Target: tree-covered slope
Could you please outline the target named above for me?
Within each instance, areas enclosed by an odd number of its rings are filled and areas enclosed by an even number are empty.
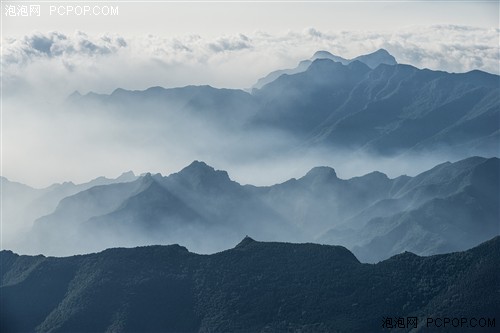
[[[344,247],[311,244],[265,243],[246,238],[233,249],[211,255],[196,255],[177,245],[108,250],[95,254],[63,258],[19,256],[8,251],[0,252],[2,270],[0,326],[2,332],[38,331],[43,332],[267,332],[354,332],[381,331],[383,317],[418,317],[420,327],[424,326],[426,317],[455,316],[496,318],[499,312],[498,286],[500,282],[500,239],[497,237],[468,251],[428,257],[405,253],[376,264],[362,264]]]

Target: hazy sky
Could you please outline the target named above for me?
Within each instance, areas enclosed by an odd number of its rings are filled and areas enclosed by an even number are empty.
[[[251,34],[257,31],[265,31],[269,33],[281,33],[291,30],[300,30],[310,27],[325,31],[334,30],[393,30],[401,27],[415,25],[449,24],[482,27],[498,27],[498,1],[428,1],[305,1],[293,2],[281,1],[260,1],[256,3],[232,1],[197,1],[189,2],[175,1],[171,2],[125,1],[96,1],[92,2],[78,1],[67,2],[59,1],[64,6],[85,6],[106,5],[118,8],[118,16],[94,16],[58,15],[54,12],[50,16],[50,9],[56,2],[27,2],[41,5],[41,17],[4,17],[3,23],[4,35],[12,35],[21,36],[36,31],[57,31],[68,33],[79,30],[92,34],[107,32],[128,35],[156,34],[164,36],[172,36],[188,34],[200,34],[207,37],[238,33]],[[7,4],[16,2],[2,1]]]
[[[261,2],[152,2],[128,1],[62,2],[27,2],[26,6],[36,4],[40,6],[40,16],[18,17],[2,16],[2,40],[4,95],[14,90],[38,89],[48,85],[62,94],[67,94],[75,90],[111,93],[115,88],[142,89],[156,85],[171,87],[192,84],[208,84],[219,87],[248,88],[259,78],[274,69],[295,66],[299,60],[308,58],[317,50],[324,49],[347,58],[374,51],[382,47],[388,49],[401,63],[456,72],[478,69],[496,73],[500,72],[498,51],[499,35],[499,1],[417,1]],[[114,10],[118,15],[75,15],[87,6],[91,14],[97,5],[99,12]]]
[[[193,84],[209,84],[217,87],[248,88],[259,78],[276,69],[295,67],[300,60],[309,58],[316,50],[326,50],[347,58],[385,48],[401,63],[459,73],[475,68],[499,74],[499,1],[421,1],[257,2],[172,2],[114,1],[30,2],[2,1],[2,87],[3,91],[2,116],[2,174],[12,179],[40,186],[63,180],[84,181],[101,175],[114,176],[131,169],[137,172],[160,171],[167,173],[176,171],[191,159],[204,159],[220,169],[231,169],[215,157],[188,154],[173,161],[168,152],[143,154],[140,166],[138,160],[127,161],[128,154],[118,134],[113,140],[116,155],[112,161],[107,160],[106,140],[112,133],[98,120],[88,125],[91,130],[78,132],[79,123],[56,114],[62,100],[76,89],[85,94],[90,91],[109,93],[119,87],[127,89],[145,89],[152,86],[172,87]],[[6,16],[7,5],[40,5],[40,16]],[[117,10],[119,15],[71,15],[69,5],[75,13],[88,5],[91,11],[98,5],[98,11]],[[275,165],[276,174],[298,176],[315,163],[312,159],[293,172],[281,172],[279,164],[268,161],[267,165]],[[259,169],[257,165],[248,165],[234,171],[243,179],[246,171]],[[273,183],[272,177],[265,182]]]

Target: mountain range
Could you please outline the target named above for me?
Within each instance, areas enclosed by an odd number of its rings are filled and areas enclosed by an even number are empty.
[[[352,59],[346,59],[342,57],[334,55],[327,51],[317,51],[310,59],[299,62],[298,66],[292,69],[277,70],[270,73],[264,77],[259,79],[256,84],[253,85],[252,89],[260,89],[267,84],[273,82],[282,75],[290,75],[300,73],[306,71],[313,61],[319,59],[328,59],[346,65],[355,61],[359,61],[365,64],[371,68],[375,68],[381,64],[393,65],[397,64],[396,59],[384,49],[381,49],[369,54],[359,56]]]
[[[444,163],[414,177],[402,176],[391,179],[379,171],[349,179],[340,179],[331,167],[316,167],[302,177],[271,186],[242,185],[230,179],[227,172],[215,169],[202,162],[195,161],[179,172],[168,176],[146,174],[128,182],[94,186],[62,199],[53,212],[36,220],[25,244],[30,253],[65,255],[103,250],[108,247],[179,243],[198,253],[212,253],[226,249],[246,235],[265,240],[312,242],[342,245],[350,249],[364,262],[375,262],[405,251],[426,255],[464,250],[500,234],[498,202],[500,202],[500,159],[473,157],[453,163]]]
[[[78,184],[71,182],[66,182],[59,184],[54,184],[45,188],[36,188],[20,183],[11,181],[1,175],[0,179],[2,191],[2,220],[3,246],[7,248],[17,247],[19,245],[10,240],[19,237],[19,234],[27,231],[31,228],[34,220],[42,216],[52,213],[62,199],[98,185],[104,185],[123,182],[128,182],[138,178],[130,171],[123,174],[115,179],[110,179],[103,177],[99,177],[86,183]]]
[[[64,183],[38,189],[1,177],[2,250],[0,254],[0,332],[372,332],[390,330],[388,319],[413,318],[419,327],[401,327],[395,331],[455,331],[458,327],[428,327],[428,321],[446,317],[460,318],[460,331],[475,331],[470,318],[484,320],[480,330],[494,332],[500,309],[499,295],[500,275],[500,76],[483,72],[447,73],[400,64],[385,50],[349,59],[320,50],[294,68],[276,71],[259,80],[251,90],[220,89],[209,86],[157,87],[134,91],[118,88],[110,94],[71,94],[64,106],[64,119],[76,120],[88,138],[87,127],[95,129],[94,143],[101,145],[110,160],[114,159],[116,147],[126,147],[127,161],[133,158],[157,171],[147,163],[180,157],[189,162],[192,155],[219,165],[258,163],[262,174],[274,162],[287,163],[285,169],[320,154],[341,165],[366,164],[373,172],[343,180],[332,167],[319,163],[302,176],[267,186],[243,185],[230,178],[228,173],[197,160],[171,175],[126,172],[116,179],[100,177],[84,184]],[[447,161],[429,168],[419,166],[418,172],[391,178],[371,166],[372,161],[419,162],[425,159]]]
[[[204,130],[210,130],[209,124],[214,127],[214,133],[223,128],[254,136],[264,129],[278,133],[286,133],[290,138],[290,149],[305,149],[317,147],[351,151],[360,151],[383,156],[403,156],[407,154],[436,152],[453,153],[458,159],[475,155],[488,156],[498,156],[500,137],[500,76],[476,70],[465,73],[450,73],[417,68],[409,65],[399,64],[386,50],[379,50],[373,53],[349,60],[321,51],[292,70],[274,72],[265,77],[251,93],[235,89],[218,89],[207,86],[190,86],[179,88],[168,88],[155,87],[140,91],[115,90],[111,95],[90,93],[84,96],[77,94],[71,97],[67,103],[88,112],[105,110],[119,119],[130,118],[137,122],[153,120],[162,123],[172,123],[179,117],[192,116],[205,122]],[[197,129],[188,121],[185,130],[189,132]]]
[[[494,332],[499,319],[500,238],[496,237],[468,251],[425,257],[406,252],[376,264],[361,264],[353,254],[343,247],[312,244],[265,243],[247,237],[232,249],[210,255],[197,255],[178,245],[109,249],[100,253],[61,258],[38,256],[20,256],[9,251],[0,251],[1,272],[0,295],[0,332],[267,332],[381,332],[396,327],[396,331],[435,330],[470,332],[478,331]],[[445,318],[466,318],[461,327],[428,325],[429,321]],[[398,328],[397,318],[403,318],[404,328]],[[416,318],[414,324],[408,325],[407,317]]]
[[[328,154],[342,156],[343,152],[355,153],[361,151],[376,158],[394,156],[403,160],[428,154],[451,156],[459,162],[441,164],[414,177],[401,176],[391,180],[380,171],[349,179],[339,179],[330,167],[316,167],[301,178],[270,186],[241,185],[230,179],[226,171],[217,171],[202,162],[195,162],[181,171],[166,177],[159,174],[125,175],[116,180],[99,179],[79,186],[68,183],[40,190],[13,183],[3,178],[6,233],[30,229],[30,233],[12,247],[30,253],[65,255],[102,250],[111,246],[181,243],[194,252],[211,253],[226,249],[247,234],[265,241],[312,241],[346,246],[364,262],[375,262],[407,250],[422,255],[464,250],[499,234],[498,153],[500,149],[500,76],[477,71],[458,74],[417,68],[398,63],[386,50],[379,51],[349,60],[320,50],[295,70],[269,75],[265,84],[249,93],[242,90],[195,86],[167,89],[156,86],[139,92],[117,89],[111,94],[72,94],[67,103],[78,111],[112,117],[112,126],[123,126],[126,133],[148,129],[148,142],[171,143],[173,139],[183,149],[183,141],[207,143],[200,146],[206,154],[238,154],[247,160],[291,152],[300,153],[318,148]],[[492,158],[470,157],[476,155]]]

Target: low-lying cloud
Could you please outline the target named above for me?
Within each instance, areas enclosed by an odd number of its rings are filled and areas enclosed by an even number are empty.
[[[414,27],[391,32],[320,31],[313,28],[276,35],[263,32],[231,35],[208,39],[198,35],[167,37],[149,35],[140,37],[111,35],[90,36],[82,32],[67,35],[57,32],[37,33],[17,39],[8,37],[3,40],[3,144],[4,170],[8,177],[37,186],[65,180],[84,181],[101,175],[114,176],[131,169],[138,173],[147,171],[167,173],[177,171],[195,159],[203,160],[217,168],[228,170],[239,181],[244,183],[269,184],[300,176],[313,166],[328,165],[338,168],[339,175],[349,177],[376,170],[387,172],[391,177],[405,173],[413,174],[447,159],[453,160],[458,157],[438,155],[429,159],[428,163],[419,162],[415,171],[410,164],[400,165],[391,160],[376,160],[380,163],[366,163],[370,156],[352,156],[337,152],[289,152],[284,148],[294,146],[295,142],[288,136],[275,133],[257,133],[243,134],[239,131],[222,132],[193,117],[162,123],[137,122],[111,118],[95,112],[72,113],[61,106],[61,101],[75,90],[85,93],[91,91],[109,93],[119,87],[127,89],[145,89],[152,86],[171,87],[206,84],[221,87],[247,88],[253,85],[257,79],[276,69],[295,67],[300,60],[310,58],[316,50],[326,50],[349,59],[385,47],[399,62],[435,69],[460,72],[477,69],[498,73],[499,54],[498,41],[500,30],[448,25],[436,25],[425,27]],[[81,168],[77,180],[72,171]]]

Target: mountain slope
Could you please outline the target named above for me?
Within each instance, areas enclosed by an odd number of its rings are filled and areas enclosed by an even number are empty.
[[[341,107],[349,96],[352,89],[367,76],[371,69],[366,65],[358,61],[346,65],[326,59],[316,59],[305,72],[292,75],[283,75],[254,94],[261,104],[259,111],[255,117],[255,126],[269,126],[292,132],[299,138],[305,138],[319,125],[325,121],[334,110]]]
[[[313,61],[319,59],[328,59],[346,65],[355,61],[359,61],[365,64],[372,69],[381,64],[393,65],[397,64],[395,58],[382,48],[369,54],[359,56],[349,60],[332,54],[327,51],[318,51],[308,60],[301,61],[296,68],[273,71],[264,77],[259,79],[252,89],[260,89],[269,83],[277,79],[282,75],[290,75],[300,73],[306,71]]]
[[[379,172],[349,179],[340,179],[333,168],[315,167],[303,177],[267,187],[243,186],[231,180],[225,171],[216,170],[202,162],[196,161],[179,172],[166,176],[146,174],[134,182],[95,187],[63,199],[54,212],[37,220],[26,246],[33,253],[62,255],[99,251],[111,246],[132,246],[181,242],[194,252],[207,253],[219,252],[247,234],[265,240],[296,241],[311,241],[343,245],[350,249],[364,262],[382,260],[400,252],[409,251],[424,255],[464,250],[500,234],[498,203],[500,199],[499,177],[500,165],[498,158],[473,157],[453,163],[444,163],[414,177],[403,176],[392,179]]]
[[[366,208],[362,212],[329,231],[318,239],[323,242],[341,244],[350,248],[361,260],[371,262],[381,260],[403,251],[410,251],[424,255],[457,251],[469,248],[494,236],[500,234],[500,213],[497,206],[500,201],[500,160],[496,158],[487,159],[475,157],[453,163],[444,163],[407,181],[395,191],[389,200],[382,200]]]
[[[95,254],[63,258],[23,257],[8,251],[0,252],[2,267],[0,330],[12,332],[28,331],[73,332],[95,331],[190,332],[280,332],[291,331],[320,332],[347,331],[354,332],[381,331],[384,317],[418,317],[418,327],[425,327],[426,317],[457,316],[496,319],[500,306],[496,292],[499,283],[500,239],[497,237],[469,251],[429,257],[419,257],[410,253],[398,255],[376,265],[362,264],[344,247],[309,244],[263,243],[246,238],[233,249],[209,256],[196,255],[177,245],[108,250]],[[495,331],[491,326],[483,331]]]
[[[299,149],[318,148],[344,152],[359,151],[373,155],[399,156],[439,151],[454,158],[464,158],[475,155],[498,156],[500,128],[500,76],[475,70],[467,73],[450,73],[417,68],[397,63],[384,49],[371,54],[348,60],[321,51],[310,60],[303,62],[293,70],[275,72],[260,89],[254,89],[251,94],[240,90],[215,88],[207,86],[190,86],[168,89],[154,87],[141,91],[116,90],[110,95],[89,94],[71,98],[70,105],[79,107],[81,112],[104,112],[121,124],[130,125],[129,120],[138,125],[143,123],[150,128],[162,123],[169,131],[154,131],[155,142],[166,140],[170,131],[179,131],[178,135],[194,132],[199,133],[201,141],[213,139],[222,133],[230,133],[238,138],[234,144],[239,151],[258,134],[286,136],[286,143],[265,153],[273,153]],[[205,148],[210,151],[218,151],[213,145]],[[242,133],[247,140],[240,140]],[[255,150],[262,153],[262,146]]]
[[[2,218],[3,246],[12,249],[20,249],[25,246],[21,242],[22,234],[26,232],[33,226],[33,222],[38,218],[45,215],[53,213],[62,199],[97,186],[131,182],[137,178],[132,172],[127,172],[114,179],[110,179],[103,177],[97,178],[86,183],[78,184],[67,182],[60,184],[54,184],[48,187],[40,189],[34,188],[23,184],[10,181],[4,177],[0,177],[2,189]]]
[[[82,253],[101,250],[111,246],[132,246],[152,244],[167,244],[182,240],[194,251],[205,253],[220,251],[248,233],[266,240],[294,240],[300,237],[300,231],[290,224],[261,198],[248,188],[231,180],[225,171],[216,170],[202,162],[196,161],[179,172],[166,177],[148,174],[131,183],[110,185],[105,187],[96,187],[64,199],[52,214],[37,219],[29,240],[30,252],[50,254],[56,255]]]
[[[339,107],[332,106],[328,117],[311,134],[310,142],[365,150],[387,155],[393,155],[410,150],[417,151],[435,149],[450,150],[461,145],[466,145],[478,140],[490,147],[495,144],[491,137],[498,129],[500,113],[500,83],[499,76],[481,72],[472,72],[461,74],[452,74],[427,70],[420,70],[407,65],[380,66],[374,69],[350,91],[349,95]]]

